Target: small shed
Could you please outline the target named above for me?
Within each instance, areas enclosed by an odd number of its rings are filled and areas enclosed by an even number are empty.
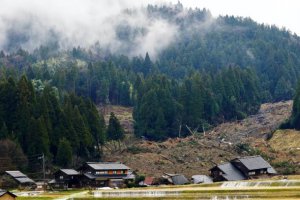
[[[0,200],[15,200],[17,196],[14,194],[8,191],[2,190],[0,188]]]
[[[139,182],[139,185],[142,186],[150,186],[154,184],[154,177],[145,177],[144,181]]]
[[[20,187],[25,188],[23,187],[30,188],[34,188],[36,187],[36,183],[26,175],[19,171],[6,171],[5,173],[15,181],[19,186]]]
[[[213,181],[211,177],[204,175],[193,175],[192,177],[192,181],[194,184],[207,183],[213,183]]]
[[[170,183],[176,185],[183,185],[189,183],[188,179],[183,175],[181,174],[173,174],[165,173],[163,176],[163,178],[167,180]]]

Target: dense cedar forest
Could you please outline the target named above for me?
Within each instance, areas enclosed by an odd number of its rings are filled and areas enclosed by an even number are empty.
[[[102,115],[97,112],[96,105],[105,105],[110,104],[134,107],[134,132],[137,137],[145,137],[152,140],[162,140],[172,137],[183,137],[191,134],[191,131],[201,131],[226,121],[241,119],[249,115],[257,112],[261,103],[291,99],[294,97],[300,72],[300,38],[286,30],[267,25],[259,24],[248,18],[226,16],[213,18],[207,9],[184,9],[180,3],[174,6],[147,6],[147,16],[152,19],[160,18],[179,27],[176,40],[154,56],[148,54],[133,56],[127,56],[120,51],[112,53],[97,43],[91,47],[76,47],[68,50],[60,48],[58,41],[53,41],[30,52],[20,48],[15,51],[1,51],[0,56],[0,137],[4,147],[18,149],[17,157],[24,157],[44,153],[55,165],[68,166],[74,158],[80,160],[99,158],[101,147],[107,140],[121,140],[124,136],[124,132],[113,113],[107,129]],[[117,28],[117,35],[130,50],[133,38],[144,32],[138,27],[126,25]],[[300,88],[295,98],[293,117],[288,125],[299,129],[300,111]],[[12,35],[8,44],[15,46],[23,37]],[[1,149],[0,155],[5,155],[6,149]],[[11,159],[12,164],[18,162]]]
[[[294,98],[293,104],[292,115],[287,121],[281,125],[281,128],[286,129],[293,129],[300,130],[300,82],[297,88],[296,94]]]

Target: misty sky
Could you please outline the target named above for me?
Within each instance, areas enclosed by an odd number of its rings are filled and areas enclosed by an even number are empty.
[[[285,27],[293,33],[295,32],[298,35],[300,35],[300,22],[299,24],[300,16],[300,0],[182,0],[180,1],[184,6],[191,7],[208,8],[214,16],[223,15],[233,15],[246,17],[250,17],[256,21],[260,23],[270,24],[274,24],[280,27]],[[176,0],[171,0],[171,2],[175,3],[179,2]],[[154,0],[150,2],[159,2]],[[169,3],[170,1],[165,0]]]
[[[176,4],[178,0],[0,0],[0,49],[9,50],[7,48],[12,46],[10,42],[12,37],[26,39],[19,44],[23,48],[31,50],[52,40],[53,38],[58,39],[62,48],[67,48],[77,46],[81,46],[86,47],[94,44],[97,40],[102,47],[109,49],[113,52],[119,51],[125,52],[129,55],[145,55],[145,52],[149,52],[153,57],[175,40],[178,32],[177,26],[159,18],[154,20],[148,19],[141,5],[154,4],[167,4],[171,3]],[[192,0],[182,0],[180,1],[186,8],[191,7],[206,8],[210,10],[213,16],[224,15],[231,15],[249,17],[260,23],[264,23],[270,25],[274,24],[281,28],[285,27],[293,33],[300,35],[300,23],[297,22],[300,17],[300,0]],[[117,38],[116,31],[120,25],[127,25],[136,27],[146,30],[146,34],[139,36],[131,40],[132,44],[129,51],[127,46]],[[133,9],[137,8],[137,12],[129,16],[122,12],[125,8]]]

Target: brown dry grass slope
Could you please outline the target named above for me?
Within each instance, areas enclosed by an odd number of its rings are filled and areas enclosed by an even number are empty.
[[[272,163],[278,164],[278,168],[281,168],[280,164],[285,161],[289,162],[292,160],[294,164],[298,162],[299,151],[295,141],[296,135],[291,135],[291,141],[285,140],[287,143],[291,143],[294,149],[281,149],[273,146],[283,146],[283,144],[275,145],[285,138],[285,134],[279,134],[276,132],[271,140],[268,140],[270,136],[279,126],[284,121],[291,115],[292,101],[269,104],[263,104],[258,114],[249,117],[243,120],[224,123],[206,132],[205,136],[201,133],[185,138],[176,138],[161,142],[144,141],[133,137],[132,132],[128,136],[122,145],[121,149],[106,148],[104,154],[104,160],[111,161],[120,161],[125,163],[133,169],[142,174],[159,177],[164,173],[183,173],[189,177],[195,174],[208,174],[210,168],[217,163],[225,162],[235,157],[242,155],[261,154]],[[126,125],[131,132],[133,119],[131,113],[132,109],[119,107],[109,107],[109,111],[113,110],[122,123]],[[244,145],[249,149],[240,149]]]

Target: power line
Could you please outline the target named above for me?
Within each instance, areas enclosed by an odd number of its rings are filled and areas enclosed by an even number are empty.
[[[36,155],[26,156],[19,156],[7,157],[3,157],[1,158],[0,156],[0,160],[6,160],[10,159],[11,161],[11,159],[22,158],[29,160],[34,159],[38,159],[38,158],[43,156],[43,154],[34,154]]]

